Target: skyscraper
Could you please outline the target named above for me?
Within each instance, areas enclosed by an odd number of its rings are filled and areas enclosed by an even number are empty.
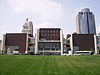
[[[93,13],[92,11],[91,13],[89,8],[85,8],[80,11],[82,12],[79,12],[76,18],[76,25],[77,33],[80,34],[96,34],[95,20],[95,18]]]
[[[22,32],[25,33],[29,34],[30,36],[30,34],[33,35],[33,25],[32,21],[28,21],[28,18],[26,18],[26,21],[23,26]]]

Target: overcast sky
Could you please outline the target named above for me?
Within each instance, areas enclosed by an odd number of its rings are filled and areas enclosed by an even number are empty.
[[[28,18],[33,22],[34,32],[34,34],[37,28],[50,27],[55,27],[63,29],[64,36],[68,35],[67,34],[76,32],[76,24],[75,19],[78,12],[82,10],[80,9],[86,8],[90,8],[90,11],[94,13],[95,14],[95,18],[96,22],[97,33],[99,32],[100,34],[100,0],[0,0],[0,39],[1,39],[3,34],[11,32],[21,32],[22,28],[22,26],[24,23],[26,18]]]

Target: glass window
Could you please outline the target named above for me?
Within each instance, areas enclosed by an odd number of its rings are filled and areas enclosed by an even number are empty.
[[[14,51],[18,51],[19,50],[19,46],[11,46],[11,50]]]
[[[24,29],[28,29],[28,27],[24,26]]]
[[[52,36],[52,34],[49,35]]]
[[[58,34],[55,35],[58,36]]]
[[[55,34],[52,35],[55,36]]]
[[[58,31],[59,30],[55,31],[58,32]]]
[[[43,34],[40,35],[43,36]]]

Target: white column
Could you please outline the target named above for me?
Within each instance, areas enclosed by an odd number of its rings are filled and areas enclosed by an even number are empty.
[[[11,54],[11,47],[10,45],[7,49],[7,53],[8,55]]]
[[[61,28],[60,32],[60,36],[61,48],[61,55],[63,55],[63,30]]]
[[[39,36],[39,32],[38,28],[36,32],[35,43],[35,55],[38,51],[38,44]]]
[[[28,53],[28,39],[29,37],[27,33],[26,42],[26,49],[25,53]]]
[[[95,51],[94,55],[98,54],[97,43],[97,39],[95,34],[94,36],[94,41]]]
[[[0,55],[2,52],[1,47],[2,41],[0,43]]]
[[[3,35],[2,46],[1,45],[2,49],[1,50],[5,52],[6,49],[5,44],[5,39],[6,35],[4,33]]]
[[[3,41],[4,40],[1,40],[0,45],[0,53],[2,53]]]
[[[71,55],[73,55],[73,33],[70,38],[70,43],[71,51]]]

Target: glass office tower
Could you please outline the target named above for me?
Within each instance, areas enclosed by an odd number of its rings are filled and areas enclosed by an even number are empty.
[[[85,8],[81,10],[82,11],[78,13],[76,19],[76,25],[77,33],[80,34],[96,34],[95,20],[95,18],[93,12],[89,12],[91,11],[87,8]]]

